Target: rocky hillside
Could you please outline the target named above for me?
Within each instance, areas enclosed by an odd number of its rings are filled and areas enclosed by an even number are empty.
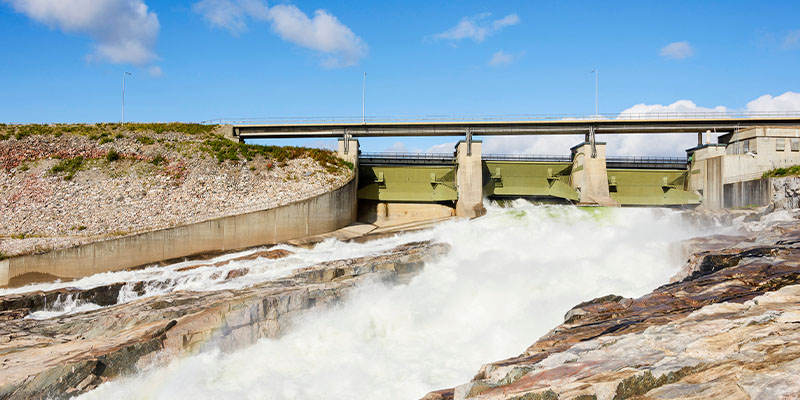
[[[800,399],[800,240],[800,221],[770,224],[762,230],[746,236],[717,236],[695,239],[689,246],[696,251],[675,281],[635,300],[611,295],[579,304],[566,314],[564,323],[542,337],[517,357],[484,365],[470,383],[428,394],[425,400],[462,399],[553,400],[628,399]]]
[[[27,125],[0,125],[0,258],[47,251],[90,241],[190,223],[228,215],[274,207],[323,193],[344,184],[352,177],[351,167],[327,150],[238,144],[218,135],[216,126],[172,123],[165,124]]]

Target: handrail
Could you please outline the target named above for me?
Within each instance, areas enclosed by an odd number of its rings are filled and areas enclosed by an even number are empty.
[[[597,121],[632,120],[717,119],[789,118],[800,118],[800,112],[794,111],[735,111],[715,112],[660,112],[626,113],[572,114],[510,114],[488,115],[450,115],[446,114],[436,115],[378,116],[340,116],[280,117],[259,117],[215,118],[199,122],[209,124],[294,124],[335,123],[350,124],[381,123],[458,122],[486,122],[495,121],[499,122],[516,121],[524,122],[549,121]]]
[[[571,162],[573,158],[569,155],[539,155],[517,154],[483,154],[481,159],[489,161],[529,161],[552,162]]]

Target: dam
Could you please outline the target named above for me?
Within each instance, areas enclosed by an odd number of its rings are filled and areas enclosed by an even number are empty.
[[[353,121],[322,120],[256,123],[249,121],[230,125],[228,137],[233,140],[324,137],[339,138],[339,156],[358,165],[358,201],[376,203],[376,214],[387,211],[390,204],[436,204],[451,207],[456,215],[471,218],[482,214],[482,199],[499,200],[523,198],[546,203],[568,203],[589,206],[701,207],[708,209],[752,207],[767,205],[770,197],[769,184],[761,175],[770,170],[800,164],[800,117],[795,113],[766,112],[734,114],[726,113],[629,114],[613,116],[564,117],[540,117],[518,120],[413,121]],[[668,157],[606,156],[606,143],[597,140],[598,135],[615,134],[692,134],[697,134],[697,146],[686,150],[686,157]],[[581,135],[584,139],[570,149],[568,154],[552,156],[534,155],[482,154],[480,141],[473,137],[496,135]],[[360,153],[358,137],[458,136],[463,138],[456,145],[452,154]],[[711,132],[720,135],[717,143],[710,143]]]

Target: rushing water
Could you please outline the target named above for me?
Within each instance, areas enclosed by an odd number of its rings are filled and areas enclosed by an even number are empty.
[[[521,201],[508,208],[490,206],[488,216],[476,220],[447,222],[431,230],[364,244],[329,242],[308,251],[307,259],[325,260],[380,252],[406,241],[428,239],[450,243],[451,251],[443,259],[427,264],[424,270],[408,284],[389,287],[376,283],[364,285],[344,303],[334,308],[304,316],[282,339],[263,339],[250,346],[231,353],[208,351],[105,384],[82,397],[88,399],[120,398],[125,399],[414,399],[430,391],[469,381],[482,364],[516,355],[562,321],[564,313],[578,302],[612,293],[625,296],[639,296],[666,282],[685,261],[677,242],[702,233],[683,223],[677,212],[651,209],[582,209],[564,206],[535,206]],[[266,260],[247,261],[255,269]]]

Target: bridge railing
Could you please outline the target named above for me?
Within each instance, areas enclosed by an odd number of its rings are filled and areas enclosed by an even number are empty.
[[[569,155],[538,155],[516,154],[482,154],[482,160],[491,161],[520,161],[543,162],[571,162],[573,158]]]
[[[218,118],[202,121],[200,123],[241,125],[252,124],[278,125],[283,124],[356,124],[379,123],[413,123],[436,122],[467,122],[550,121],[624,120],[663,120],[686,119],[742,119],[775,118],[800,118],[800,112],[794,111],[728,111],[722,112],[712,111],[710,112],[672,112],[616,113],[580,114],[512,114],[490,115],[450,115],[446,114],[436,115],[378,116],[330,116],[296,117]]]
[[[606,158],[607,168],[625,168],[640,169],[644,168],[653,169],[686,169],[688,162],[688,158],[684,157],[665,157],[643,156],[610,156]]]

